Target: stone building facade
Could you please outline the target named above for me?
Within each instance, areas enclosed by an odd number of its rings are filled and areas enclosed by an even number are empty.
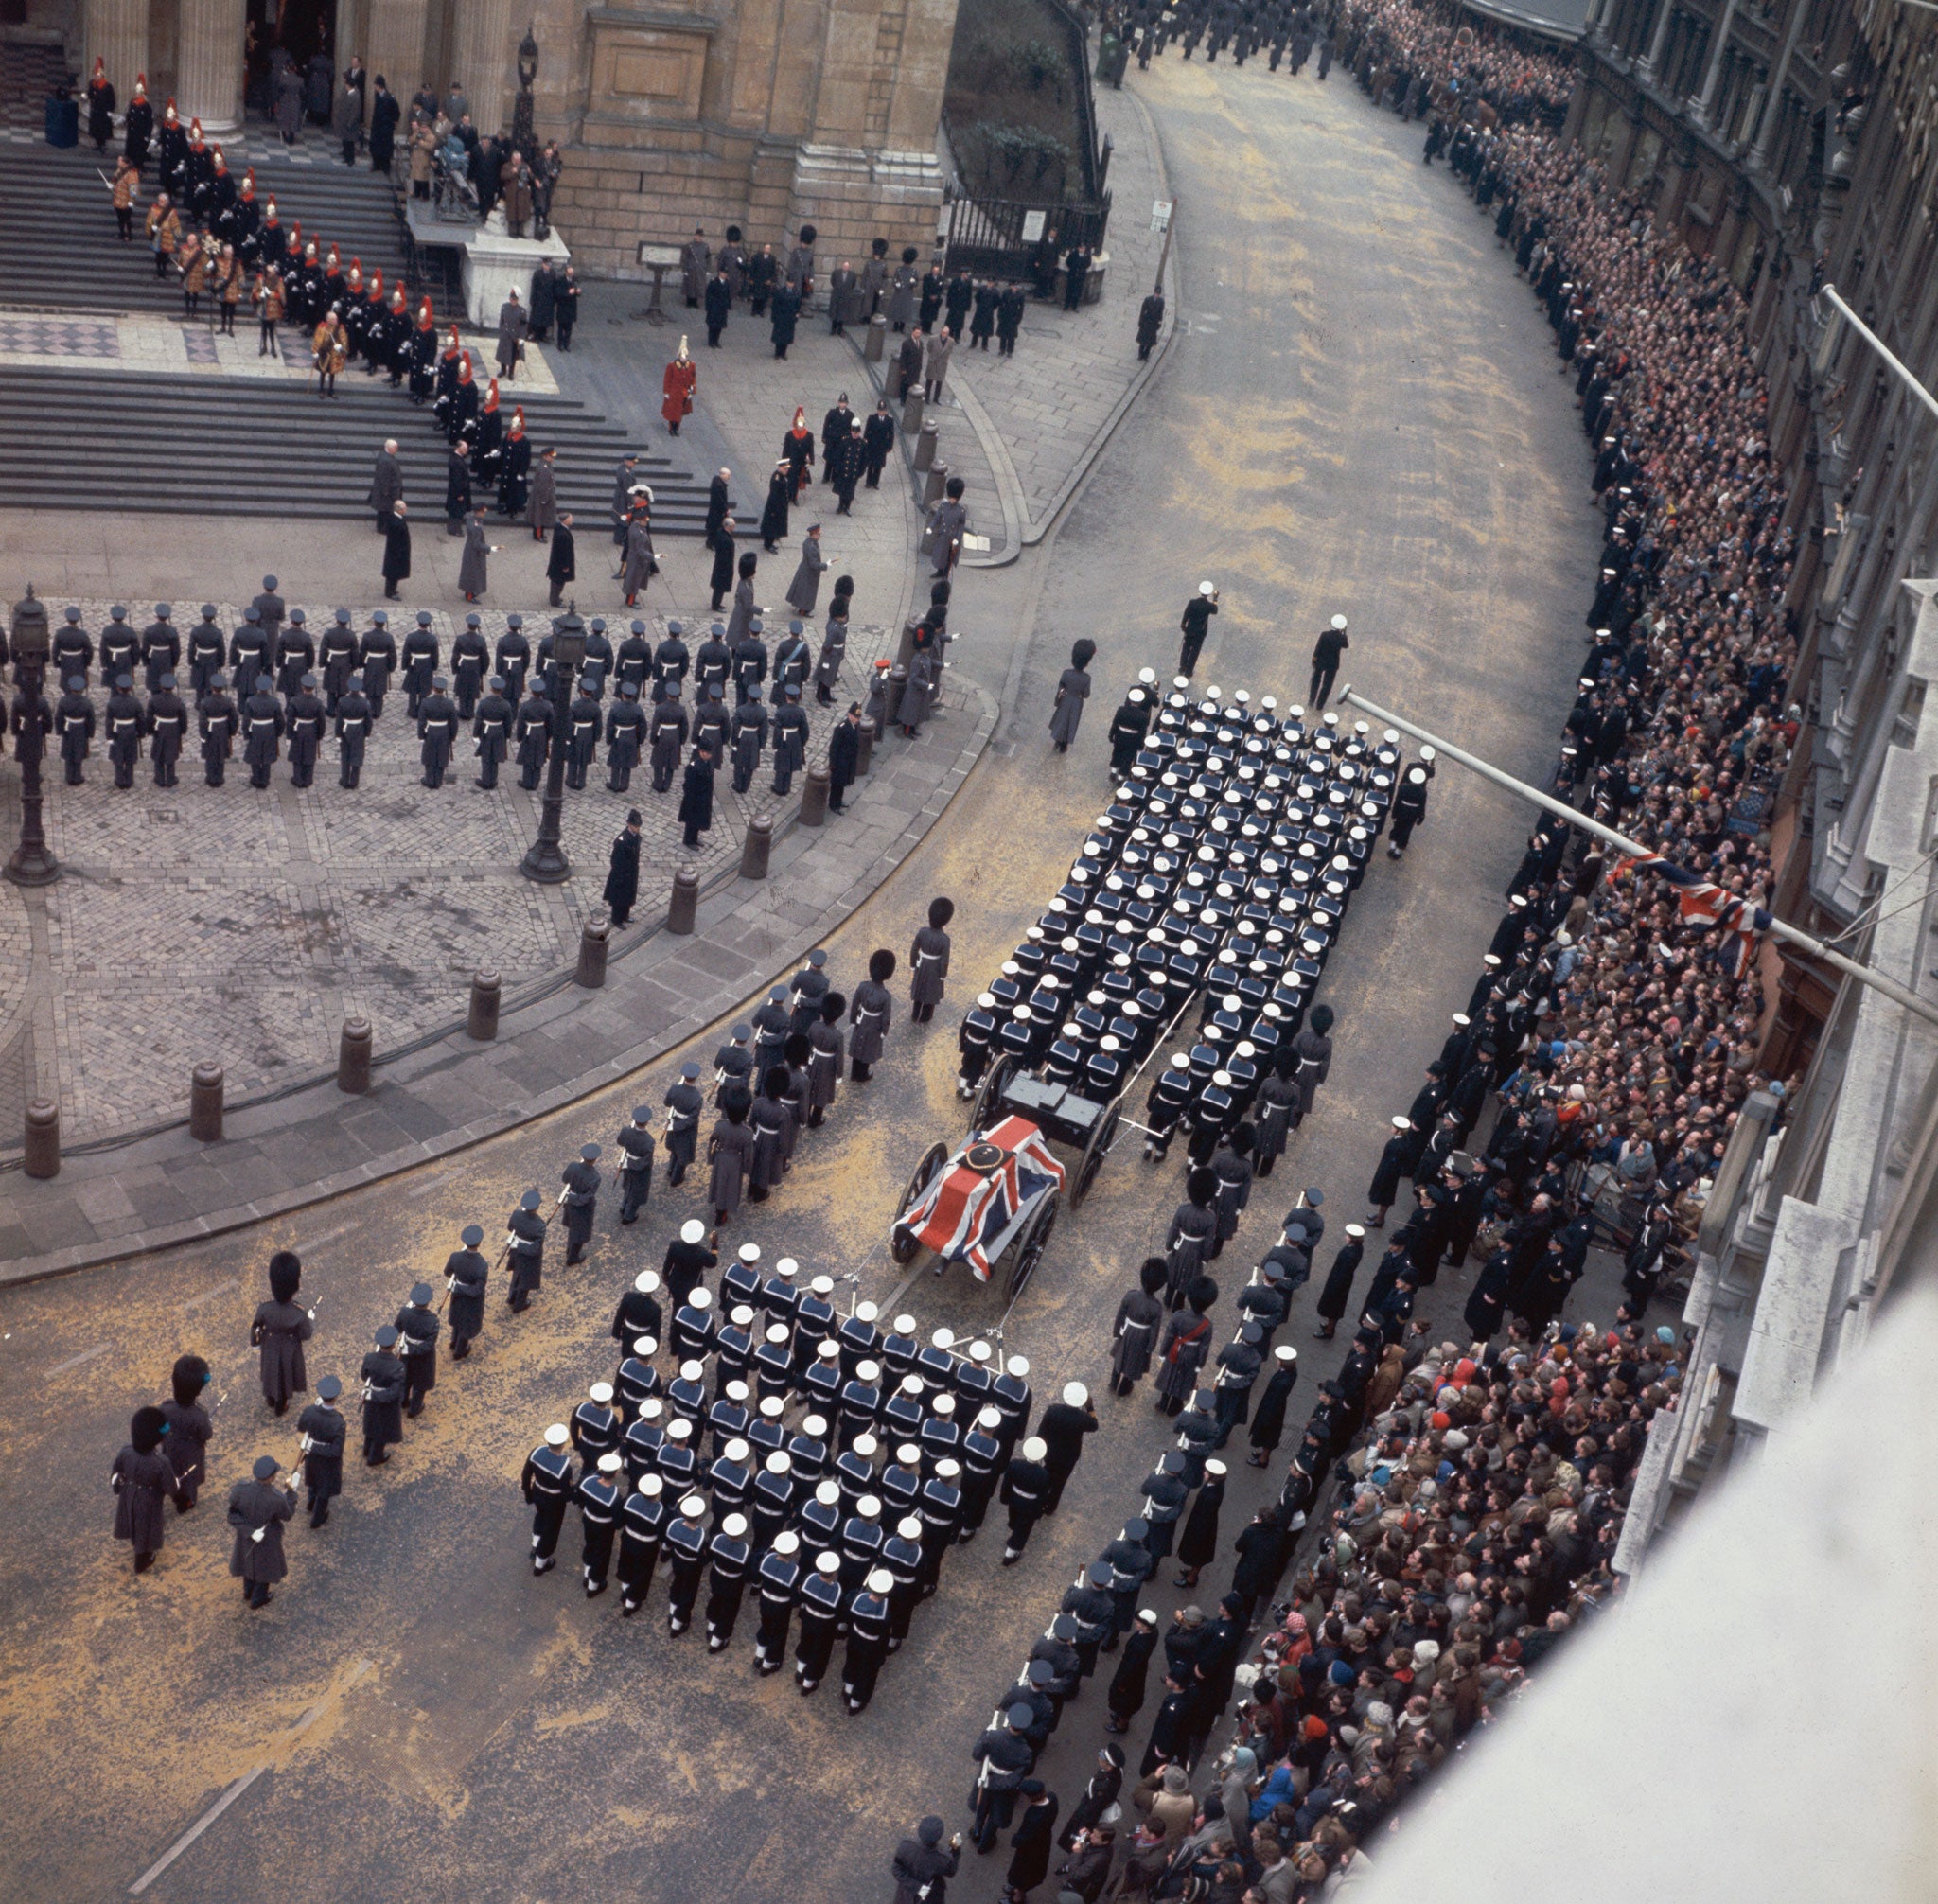
[[[511,124],[518,46],[529,26],[540,52],[535,99],[537,135],[560,140],[568,154],[554,218],[583,269],[595,275],[642,276],[641,245],[678,245],[703,225],[717,245],[728,222],[782,252],[804,222],[817,226],[821,257],[863,252],[877,234],[899,246],[933,238],[943,191],[937,134],[958,0],[652,0],[637,6],[539,0],[520,10],[508,0],[282,0],[270,30],[263,0],[26,0],[30,26],[62,36],[78,70],[102,57],[123,98],[141,71],[156,102],[170,96],[214,137],[242,121],[245,40],[298,21],[344,64],[352,51],[405,98],[425,79],[441,94],[461,83],[482,131]]]

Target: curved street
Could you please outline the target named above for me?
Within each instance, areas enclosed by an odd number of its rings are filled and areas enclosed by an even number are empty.
[[[635,1621],[582,1595],[570,1562],[534,1580],[517,1477],[527,1450],[610,1369],[613,1302],[704,1196],[661,1186],[638,1227],[621,1231],[609,1181],[590,1261],[567,1272],[557,1227],[536,1309],[510,1319],[498,1278],[479,1350],[440,1383],[383,1475],[348,1462],[345,1497],[324,1533],[291,1529],[290,1579],[261,1617],[241,1619],[220,1503],[256,1452],[291,1458],[296,1437],[263,1409],[245,1336],[272,1247],[299,1246],[321,1308],[309,1372],[353,1375],[373,1330],[478,1220],[490,1235],[520,1194],[666,1090],[674,1064],[425,1172],[220,1243],[0,1295],[0,1380],[16,1400],[0,1495],[8,1816],[0,1890],[20,1900],[119,1896],[239,1777],[269,1766],[143,1895],[219,1904],[403,1894],[421,1899],[876,1897],[895,1842],[925,1810],[965,1827],[971,1744],[1076,1569],[1113,1535],[1164,1443],[1147,1394],[1111,1401],[1064,1503],[1013,1569],[1000,1568],[1000,1513],[951,1559],[865,1716],[751,1672],[749,1613],[726,1656],[666,1636],[662,1585]],[[933,893],[957,901],[950,999],[926,1031],[897,1022],[883,1067],[802,1144],[787,1184],[722,1236],[858,1282],[860,1295],[972,1336],[1000,1316],[997,1289],[918,1270],[906,1296],[883,1243],[898,1188],[929,1140],[960,1136],[953,1032],[960,1009],[1044,906],[1108,789],[1103,726],[1137,667],[1172,671],[1179,608],[1203,576],[1223,590],[1199,680],[1299,699],[1313,638],[1334,611],[1352,618],[1347,679],[1520,773],[1543,771],[1571,696],[1599,518],[1587,505],[1587,450],[1541,313],[1469,199],[1419,160],[1420,131],[1375,114],[1350,83],[1167,61],[1131,80],[1155,115],[1176,205],[1185,307],[1169,358],[1049,539],[1013,566],[960,578],[952,660],[1005,701],[995,745],[926,842],[829,943],[837,986],[849,990],[876,944],[906,950]],[[1471,986],[1525,830],[1525,813],[1446,769],[1407,861],[1379,859],[1356,899],[1323,992],[1339,1016],[1331,1083],[1219,1265],[1228,1294],[1303,1186],[1326,1190],[1329,1242],[1284,1334],[1303,1354],[1295,1420],[1338,1357],[1311,1344],[1313,1299],[1343,1224],[1357,1218],[1385,1118],[1404,1105]],[[1071,1378],[1101,1391],[1110,1317],[1181,1195],[1180,1154],[1154,1168],[1123,1143],[1008,1321],[1040,1402]],[[188,1349],[209,1357],[221,1399],[209,1490],[142,1580],[108,1536],[107,1462],[132,1409]],[[1080,634],[1098,641],[1097,694],[1072,752],[1053,755],[1046,730],[1054,679]],[[1101,1683],[1090,1684],[1040,1772],[1069,1806],[1101,1737]],[[1271,1484],[1235,1460],[1224,1546]],[[1456,1314],[1471,1272],[1442,1277],[1421,1313]],[[995,1858],[951,1885],[967,1904],[997,1895]],[[1128,350],[1142,286],[1112,285]],[[1593,1316],[1609,1284],[1593,1270],[1577,1306]],[[1163,1567],[1149,1603],[1178,1602]]]

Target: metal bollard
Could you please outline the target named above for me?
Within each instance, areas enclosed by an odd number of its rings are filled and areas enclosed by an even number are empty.
[[[588,989],[601,989],[606,981],[608,943],[611,928],[608,921],[589,921],[583,926],[574,978],[576,984]]]
[[[682,866],[675,873],[666,928],[675,935],[691,935],[696,929],[699,879],[697,870]]]
[[[340,1090],[348,1094],[361,1094],[371,1088],[373,1032],[368,1019],[354,1017],[345,1020],[341,1031],[337,1082]]]
[[[924,507],[930,507],[943,500],[949,474],[949,467],[946,462],[939,462],[933,464],[927,470],[924,493]]]
[[[819,764],[809,768],[805,778],[799,814],[802,825],[819,827],[824,823],[828,806],[830,785],[828,770],[824,764]]]
[[[474,975],[470,992],[467,1031],[470,1038],[480,1041],[494,1041],[498,1035],[501,1005],[502,981],[500,974],[494,970],[483,969]]]
[[[869,320],[868,333],[865,345],[865,361],[879,362],[884,360],[889,323],[884,315],[878,314]]]
[[[61,1137],[59,1105],[52,1100],[35,1099],[26,1108],[24,1170],[27,1176],[45,1179],[57,1176],[61,1167]]]
[[[855,773],[857,779],[865,776],[871,771],[872,748],[875,737],[875,728],[872,719],[865,717],[859,721]]]
[[[189,1125],[191,1138],[201,1142],[220,1141],[223,1135],[224,1093],[224,1071],[221,1066],[212,1063],[202,1063],[192,1068]]]
[[[751,880],[760,880],[767,877],[773,823],[769,816],[760,813],[749,820],[744,840],[739,877]]]
[[[911,387],[904,398],[901,420],[901,429],[905,434],[915,434],[922,427],[924,415],[924,396],[919,384]]]
[[[927,418],[920,424],[913,457],[913,467],[918,474],[928,471],[934,464],[937,450],[939,426],[934,418]]]
[[[882,717],[884,732],[897,725],[901,696],[907,681],[908,671],[906,667],[898,666],[890,671],[886,681]]]

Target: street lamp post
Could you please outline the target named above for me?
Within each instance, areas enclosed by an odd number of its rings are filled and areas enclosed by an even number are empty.
[[[572,865],[561,845],[565,755],[572,689],[586,652],[586,627],[573,602],[563,616],[554,618],[549,684],[553,716],[546,783],[538,834],[521,860],[520,870],[529,879],[545,884],[564,883],[572,874]]]
[[[21,771],[22,825],[19,844],[4,869],[6,878],[19,886],[37,887],[53,883],[60,877],[60,865],[48,848],[43,823],[42,763],[51,721],[42,687],[52,645],[47,613],[29,583],[26,595],[11,611],[11,634],[16,687],[11,722]]]

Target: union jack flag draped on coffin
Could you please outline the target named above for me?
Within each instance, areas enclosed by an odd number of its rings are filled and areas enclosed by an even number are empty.
[[[1756,937],[1769,928],[1772,918],[1767,910],[1750,907],[1746,901],[1691,871],[1669,862],[1658,854],[1638,855],[1632,863],[1636,868],[1653,871],[1678,889],[1678,909],[1683,925],[1701,927],[1722,926],[1730,935],[1718,953],[1719,961],[1733,977],[1740,975],[1753,955]]]
[[[1001,1163],[986,1174],[966,1165],[959,1152],[901,1221],[923,1243],[946,1261],[967,1261],[978,1280],[989,1280],[992,1261],[999,1256],[1024,1219],[1046,1193],[1061,1189],[1066,1174],[1037,1126],[1022,1117],[1009,1116],[986,1132],[972,1133],[968,1143],[987,1142],[1002,1152]]]

